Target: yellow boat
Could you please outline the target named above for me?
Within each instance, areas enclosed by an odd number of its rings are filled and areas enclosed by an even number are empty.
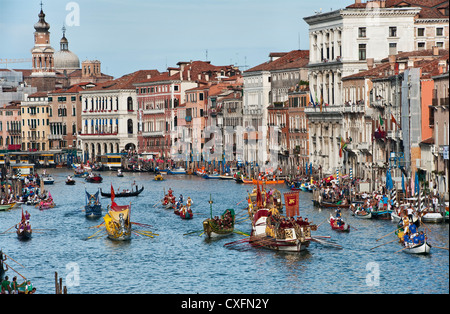
[[[160,174],[158,174],[154,176],[154,180],[157,181],[163,181],[164,179],[162,175]]]
[[[13,203],[11,203],[0,205],[0,211],[7,211],[13,208],[16,204],[14,201]]]
[[[131,237],[131,230],[130,211],[131,205],[119,206],[113,202],[108,213],[104,217],[105,225],[107,234],[109,239],[120,241],[129,240]]]

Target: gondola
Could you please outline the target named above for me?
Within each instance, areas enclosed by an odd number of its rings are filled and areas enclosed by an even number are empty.
[[[144,186],[140,187],[142,188],[138,190],[138,188],[136,185],[136,190],[134,191],[127,191],[119,193],[114,193],[115,197],[128,197],[137,196],[144,190]],[[111,193],[103,192],[101,188],[100,190],[101,194],[103,197],[107,197],[109,198],[111,197]]]
[[[191,219],[193,218],[193,214],[191,210],[189,209],[184,210],[182,209],[179,214],[180,216],[180,218],[185,219]]]
[[[66,185],[75,185],[75,183],[76,181],[72,179],[69,179],[65,181]]]
[[[339,204],[327,202],[319,202],[318,205],[319,207],[326,208],[349,208],[350,206],[350,204]]]
[[[25,241],[31,239],[32,233],[32,232],[31,228],[26,228],[28,227],[23,228],[23,229],[19,227],[16,232],[19,240]]]

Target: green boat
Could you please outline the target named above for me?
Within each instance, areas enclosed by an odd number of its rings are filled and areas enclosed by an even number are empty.
[[[15,201],[14,203],[4,204],[0,205],[0,211],[8,211],[13,208],[16,204]]]
[[[208,238],[211,238],[225,236],[230,234],[234,232],[235,217],[235,213],[234,209],[226,209],[220,218],[216,217],[217,218],[209,218],[203,221],[203,226],[204,232]]]

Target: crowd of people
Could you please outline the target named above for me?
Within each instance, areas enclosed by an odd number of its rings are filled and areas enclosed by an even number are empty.
[[[33,294],[36,292],[36,288],[34,287],[33,286],[29,280],[27,280],[20,284],[18,284],[16,275],[15,275],[10,283],[9,278],[10,277],[6,276],[5,276],[4,280],[1,283],[1,290],[0,294]]]

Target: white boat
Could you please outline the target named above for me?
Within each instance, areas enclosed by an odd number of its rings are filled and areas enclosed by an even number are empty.
[[[47,185],[54,184],[54,180],[53,177],[46,175],[48,176],[43,177],[42,179],[45,185]]]
[[[352,215],[360,219],[370,219],[372,218],[372,214],[371,211],[367,212],[365,210],[361,210],[358,212],[356,212]]]
[[[184,168],[180,167],[181,168],[177,168],[172,170],[168,170],[167,173],[170,174],[186,174],[186,170]]]
[[[424,243],[416,245],[413,246],[405,249],[403,251],[410,254],[429,254],[431,250],[431,246],[426,240]]]
[[[444,217],[441,213],[433,212],[426,212],[421,218],[422,221],[426,223],[441,223],[444,221]]]
[[[223,175],[220,175],[219,177],[220,179],[225,180],[234,180],[234,176],[227,173]]]

